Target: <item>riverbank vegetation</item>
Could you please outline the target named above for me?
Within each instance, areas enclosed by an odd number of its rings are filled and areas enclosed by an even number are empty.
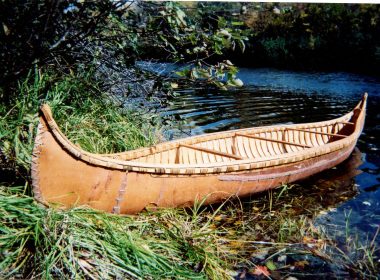
[[[243,53],[226,51],[220,56],[227,58],[237,65],[247,67],[272,67],[296,70],[319,71],[337,71],[360,72],[372,75],[379,76],[380,72],[379,64],[380,58],[380,40],[378,35],[380,31],[380,5],[360,4],[334,4],[302,3],[234,3],[230,2],[220,3],[199,3],[189,2],[185,8],[190,9],[203,9],[206,21],[210,24],[209,18],[214,18],[222,17],[236,26],[240,26],[247,36]]]
[[[0,125],[2,166],[3,170],[13,171],[13,175],[28,180],[30,171],[31,157],[38,119],[39,106],[45,102],[49,104],[54,112],[54,116],[66,135],[77,145],[86,150],[96,153],[108,153],[125,151],[152,144],[159,139],[158,124],[156,125],[149,115],[124,109],[118,100],[104,94],[91,78],[91,73],[59,76],[37,70],[29,72],[26,80],[18,84],[18,91],[13,100],[12,107],[0,103],[0,112],[1,118]]]
[[[37,279],[68,278],[104,279],[113,278],[160,279],[164,278],[203,279],[224,279],[254,277],[261,279],[268,277],[275,279],[312,275],[375,278],[379,271],[377,242],[378,232],[363,243],[346,230],[345,242],[338,244],[324,229],[313,224],[314,216],[330,206],[320,192],[328,193],[331,188],[322,189],[312,186],[308,199],[296,196],[298,186],[285,186],[242,202],[232,198],[221,205],[203,206],[201,201],[192,208],[148,210],[136,216],[115,215],[96,211],[83,207],[63,211],[34,200],[30,185],[30,163],[38,116],[38,107],[45,102],[49,103],[62,130],[75,144],[90,152],[109,153],[133,149],[161,141],[161,123],[157,116],[141,109],[147,99],[164,102],[181,82],[195,80],[225,89],[242,84],[236,77],[238,69],[225,54],[238,58],[232,51],[248,53],[253,34],[249,19],[241,20],[248,13],[242,7],[236,16],[236,11],[216,11],[202,2],[197,11],[192,4],[116,1],[32,1],[9,3],[2,1],[0,5],[1,20],[0,71],[2,71],[0,96],[0,278],[33,278]],[[172,62],[179,62],[189,67],[177,72],[177,79],[169,75],[162,76],[140,68],[135,62],[141,59],[153,59],[158,56]],[[345,199],[335,198],[334,206]],[[281,14],[286,7],[280,7]]]
[[[147,211],[135,216],[115,215],[92,210],[84,207],[67,210],[47,208],[30,197],[28,185],[16,187],[2,185],[0,189],[0,204],[1,234],[0,243],[2,250],[0,257],[1,276],[7,278],[77,278],[106,279],[111,278],[160,279],[165,278],[188,279],[225,279],[253,277],[260,278],[282,279],[290,276],[298,278],[317,276],[325,279],[348,278],[376,279],[379,269],[377,256],[378,249],[375,241],[379,233],[363,242],[349,232],[349,215],[347,216],[346,227],[338,230],[346,233],[344,244],[337,244],[333,235],[327,233],[323,227],[315,226],[312,219],[324,209],[317,201],[322,193],[327,197],[333,195],[331,189],[312,188],[308,199],[297,197],[297,186],[286,186],[262,195],[255,196],[249,201],[230,200],[221,205],[204,207],[201,202],[189,209],[163,209],[156,211]]]
[[[260,66],[268,66],[306,70],[362,72],[378,76],[380,72],[379,64],[380,60],[380,40],[378,36],[380,29],[380,20],[379,15],[380,9],[379,5],[347,4],[318,4],[314,3],[304,4],[295,4],[291,5],[283,3],[279,5],[264,5],[246,17],[251,27],[257,33],[250,42],[250,52],[246,54],[253,57],[253,65]]]

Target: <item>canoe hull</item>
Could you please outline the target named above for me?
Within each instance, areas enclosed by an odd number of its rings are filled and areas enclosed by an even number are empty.
[[[190,206],[204,198],[206,204],[218,202],[233,196],[244,197],[255,193],[274,188],[280,185],[297,181],[337,165],[349,157],[356,144],[356,139],[341,149],[325,154],[304,160],[277,166],[229,173],[201,174],[180,175],[176,174],[158,174],[120,170],[102,167],[89,163],[71,155],[57,140],[46,121],[41,118],[34,154],[32,175],[35,195],[41,200],[64,207],[72,207],[82,205],[87,205],[93,208],[110,212],[129,214],[137,213],[148,207],[167,207]]]

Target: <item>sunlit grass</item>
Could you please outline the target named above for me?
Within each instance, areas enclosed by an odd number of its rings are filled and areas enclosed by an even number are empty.
[[[311,208],[310,204],[305,204],[293,193],[298,188],[293,186],[293,192],[279,188],[270,194],[266,193],[252,197],[251,201],[229,200],[220,205],[204,206],[202,201],[190,208],[164,209],[148,210],[135,216],[117,215],[97,211],[84,207],[65,210],[44,207],[29,196],[24,194],[27,187],[4,187],[0,187],[0,277],[37,278],[75,278],[106,279],[110,278],[157,279],[167,278],[186,279],[230,279],[234,277],[240,277],[243,271],[248,274],[255,274],[257,267],[266,267],[275,277],[283,277],[287,275],[307,275],[309,269],[313,269],[310,259],[315,259],[329,269],[328,275],[350,275],[374,279],[379,271],[378,256],[379,251],[375,241],[377,234],[367,242],[363,242],[351,236],[348,243],[339,246],[325,231],[323,227],[313,226],[313,216],[309,211],[295,214],[288,209],[294,208],[307,207],[320,212],[320,207]],[[282,200],[275,200],[281,194]]]
[[[30,197],[19,193],[11,193],[10,188],[0,187],[0,245],[1,249],[0,260],[0,277],[17,276],[43,278],[83,278],[100,279],[151,278],[160,279],[165,278],[188,279],[230,279],[229,271],[223,260],[227,257],[217,238],[217,232],[200,221],[201,217],[194,213],[190,215],[182,209],[174,209],[143,213],[137,216],[119,216],[83,208],[78,208],[65,211],[42,207]]]
[[[71,76],[65,76],[57,79],[53,76],[45,75],[37,71],[31,74],[24,82],[19,84],[18,94],[13,102],[13,107],[0,103],[0,155],[3,159],[0,167],[14,169],[19,176],[27,177],[30,167],[31,156],[38,120],[38,111],[41,103],[48,103],[52,108],[56,120],[65,134],[76,144],[89,152],[102,153],[120,152],[152,144],[157,138],[157,126],[152,125],[148,116],[126,110],[112,100],[112,98],[101,93],[95,84],[89,86],[90,80],[89,76],[79,74],[75,77]]]

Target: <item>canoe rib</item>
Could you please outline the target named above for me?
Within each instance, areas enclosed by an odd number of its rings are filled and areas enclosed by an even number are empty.
[[[339,123],[341,124],[348,125],[355,125],[355,123],[351,122],[343,121],[341,121],[336,123],[340,124]]]
[[[219,180],[224,181],[235,181],[244,182],[264,180],[271,180],[281,178],[286,178],[290,176],[299,175],[306,171],[310,171],[310,169],[314,169],[317,172],[325,166],[329,164],[334,165],[335,158],[333,158],[328,160],[315,163],[311,168],[309,166],[300,168],[298,167],[293,170],[288,170],[280,172],[265,174],[250,174],[248,173],[240,175],[232,175],[228,174],[219,176]],[[349,156],[350,150],[348,154],[347,151],[343,156]]]

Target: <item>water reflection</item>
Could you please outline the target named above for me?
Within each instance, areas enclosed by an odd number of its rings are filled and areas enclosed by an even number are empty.
[[[366,91],[373,95],[380,96],[379,78],[344,72],[314,72],[290,71],[266,68],[257,69],[241,68],[238,75],[240,79],[242,79],[246,85],[255,86],[259,88],[265,88],[273,90],[293,92],[303,92],[312,94],[316,93],[320,94],[323,93],[333,95],[340,98],[346,98],[349,96],[353,96]]]
[[[359,192],[358,186],[355,181],[355,177],[363,172],[362,170],[358,169],[363,162],[363,155],[357,147],[350,157],[341,164],[333,168],[332,168],[299,183],[305,188],[312,186],[311,189],[310,196],[319,197],[320,199],[314,202],[321,204],[319,205],[324,209],[329,209],[337,207],[341,203],[355,197]]]
[[[363,162],[363,155],[357,147],[350,157],[342,163],[334,168],[325,171],[298,182],[288,191],[286,196],[282,196],[282,204],[293,205],[289,213],[289,217],[297,215],[306,215],[312,217],[322,212],[327,214],[327,211],[332,209],[335,210],[342,203],[352,199],[360,193],[358,186],[355,180],[356,176],[363,173],[359,168]],[[247,206],[248,211],[253,206],[257,206],[266,193],[258,194],[254,194],[242,200],[243,204]],[[281,190],[276,191],[281,193]]]
[[[225,92],[208,89],[180,92],[172,106],[161,110],[162,117],[171,117],[178,120],[183,120],[184,122],[180,127],[176,127],[169,131],[170,138],[178,138],[189,134],[193,135],[211,132],[265,125],[297,123],[306,122],[319,121],[337,117],[350,110],[355,106],[360,97],[349,99],[344,102],[340,99],[333,98],[328,95],[318,95],[312,96],[306,93],[300,93],[292,94],[284,92],[277,92],[269,90],[258,90],[253,87],[246,87],[244,89],[232,92]]]

